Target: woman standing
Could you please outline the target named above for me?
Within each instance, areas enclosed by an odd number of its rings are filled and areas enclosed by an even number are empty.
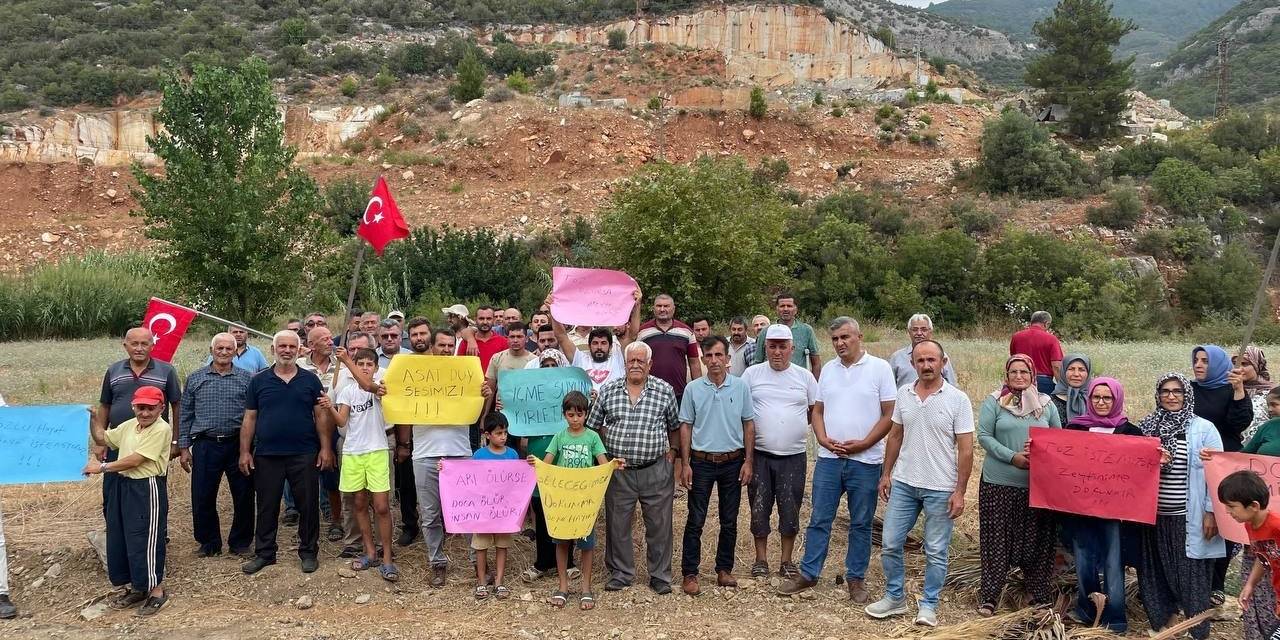
[[[1234,358],[1234,364],[1240,372],[1245,390],[1251,401],[1253,416],[1251,423],[1244,431],[1242,441],[1249,442],[1260,425],[1269,418],[1267,395],[1275,385],[1270,379],[1265,356],[1261,349],[1251,344],[1245,350],[1244,354]]]
[[[1029,507],[1029,461],[1024,449],[1031,426],[1062,427],[1057,410],[1047,395],[1039,393],[1035,385],[1034,363],[1029,356],[1019,354],[1008,358],[1005,367],[1006,376],[1004,385],[985,400],[980,410],[978,440],[986,452],[979,495],[979,516],[982,569],[978,613],[987,618],[997,610],[1011,565],[1022,568],[1033,605],[1050,603],[1054,595],[1050,581],[1054,556],[1055,524],[1052,513]]]
[[[1214,560],[1225,557],[1225,541],[1218,536],[1200,455],[1188,454],[1206,449],[1221,449],[1221,438],[1211,423],[1195,414],[1196,401],[1191,382],[1180,373],[1167,373],[1159,378],[1156,387],[1156,409],[1138,424],[1144,435],[1159,438],[1163,450],[1159,486],[1156,525],[1144,528],[1139,576],[1140,596],[1154,632],[1163,629],[1179,609],[1188,619],[1211,608],[1211,584]],[[1190,633],[1198,640],[1209,637],[1210,624],[1206,621],[1193,628]]]
[[[1068,354],[1062,362],[1060,377],[1052,396],[1060,417],[1065,424],[1087,412],[1089,403],[1087,397],[1092,377],[1091,359],[1082,354]]]

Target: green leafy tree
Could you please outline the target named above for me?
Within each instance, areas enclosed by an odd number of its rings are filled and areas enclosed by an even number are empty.
[[[1214,314],[1233,319],[1244,318],[1249,311],[1255,294],[1255,285],[1261,277],[1261,270],[1245,249],[1237,245],[1228,245],[1219,257],[1201,259],[1192,263],[1185,274],[1175,286],[1183,313],[1193,320],[1203,319],[1207,315]],[[1264,310],[1263,318],[1270,314]]]
[[[456,82],[450,89],[451,95],[460,102],[467,102],[484,96],[483,84],[487,74],[484,67],[481,63],[473,48],[463,56],[457,67]]]
[[[751,90],[750,95],[749,113],[753,118],[762,119],[765,115],[767,111],[767,103],[765,99],[763,89],[757,85]]]
[[[344,237],[354,235],[359,221],[368,203],[372,186],[366,181],[351,177],[345,177],[334,181],[324,188],[324,203],[320,213],[329,223],[335,232]]]
[[[1068,125],[1073,133],[1081,138],[1106,136],[1128,106],[1127,90],[1133,85],[1132,58],[1116,61],[1112,52],[1122,37],[1137,28],[1131,20],[1114,18],[1107,0],[1061,0],[1051,16],[1035,24],[1033,30],[1046,54],[1035,59],[1028,65],[1025,80],[1028,85],[1044,90],[1044,103],[1049,104],[1063,104],[1069,107]]]
[[[705,314],[711,317],[728,317],[761,308],[770,289],[786,283],[786,268],[792,251],[782,232],[788,207],[772,188],[760,186],[752,180],[752,173],[740,159],[715,160],[703,158],[688,166],[659,163],[644,170],[614,195],[611,205],[602,214],[596,236],[596,255],[601,263],[625,271],[635,277],[649,296],[665,292],[675,297],[681,317]]]
[[[1151,184],[1159,201],[1175,213],[1184,216],[1195,216],[1209,213],[1216,207],[1217,199],[1216,195],[1217,187],[1211,175],[1192,164],[1175,158],[1169,158],[1160,162],[1152,175]]]
[[[1069,148],[1050,139],[1048,133],[1020,112],[1009,110],[997,119],[989,120],[984,126],[980,149],[979,174],[985,187],[994,192],[1011,192],[1033,196],[1055,197],[1069,194],[1082,188],[1086,167],[1077,154]]]
[[[396,82],[396,77],[390,71],[387,65],[384,64],[374,79],[375,88],[380,93],[385,94],[393,87]]]
[[[299,287],[310,262],[325,249],[326,227],[313,215],[323,204],[312,178],[292,164],[297,150],[284,144],[284,133],[265,63],[252,57],[235,68],[197,66],[189,80],[173,72],[163,81],[163,99],[157,115],[163,130],[147,141],[166,169],[157,176],[136,163],[131,170],[140,187],[133,192],[141,208],[133,213],[145,219],[148,237],[156,240],[166,274],[192,300],[207,301],[215,311],[246,320],[265,320],[285,303],[287,293]]]

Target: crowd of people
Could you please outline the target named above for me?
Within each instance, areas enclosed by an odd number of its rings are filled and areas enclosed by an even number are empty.
[[[291,320],[272,337],[270,362],[237,326],[211,338],[208,362],[180,383],[174,367],[151,357],[152,335],[144,328],[131,329],[123,339],[127,358],[108,366],[91,422],[92,452],[85,474],[102,474],[109,582],[122,590],[110,605],[150,616],[163,608],[168,501],[164,476],[172,458],[191,476],[192,530],[200,557],[237,554],[249,575],[277,562],[279,524],[297,527],[300,569],[315,572],[322,528],[354,568],[399,580],[393,549],[425,539],[430,586],[442,587],[450,577],[439,478],[445,460],[524,458],[570,467],[616,466],[603,503],[605,592],[630,588],[637,577],[633,521],[637,504],[643,520],[647,587],[660,595],[673,591],[673,506],[679,492],[688,501],[678,579],[681,592],[697,596],[703,587],[702,541],[713,490],[718,498],[718,528],[712,570],[717,587],[736,587],[737,524],[744,486],[754,547],[750,577],[781,576],[778,593],[792,596],[817,585],[834,535],[847,539],[842,579],[850,599],[877,620],[909,613],[904,555],[909,533],[923,511],[924,590],[914,607],[916,624],[935,626],[955,520],[964,512],[975,444],[984,450],[977,502],[982,573],[975,615],[992,616],[1005,604],[1011,569],[1020,568],[1031,607],[1054,602],[1055,550],[1064,546],[1073,556],[1079,587],[1072,619],[1126,633],[1125,568],[1136,567],[1142,603],[1153,630],[1165,629],[1176,614],[1192,617],[1223,604],[1227,566],[1240,547],[1219,537],[1203,463],[1222,450],[1280,456],[1280,404],[1261,350],[1252,346],[1234,358],[1214,344],[1192,349],[1189,376],[1171,371],[1154,380],[1155,410],[1135,422],[1126,414],[1123,384],[1095,374],[1089,356],[1064,353],[1044,311],[1011,338],[1002,384],[974,409],[927,314],[907,320],[910,343],[883,360],[865,351],[860,323],[843,315],[825,326],[836,357],[823,363],[813,327],[798,320],[794,296],[784,293],[774,298],[775,317],[731,318],[722,337],[706,317],[684,325],[670,295],[653,297],[650,319],[642,322],[639,291],[628,324],[615,327],[565,327],[550,314],[551,297],[525,322],[519,309],[445,307],[443,325],[399,313],[355,313],[336,337],[322,313]],[[1048,511],[1029,505],[1032,426],[1158,438],[1161,461],[1155,526]],[[482,417],[470,425],[388,425],[381,414],[382,374],[401,353],[478,356],[485,378]],[[1259,541],[1244,550],[1244,625],[1248,640],[1276,634],[1280,517],[1268,514],[1268,488],[1248,472],[1223,480],[1217,496]],[[581,367],[591,380],[591,394],[568,393],[562,407],[569,428],[553,436],[509,438],[496,384],[503,369]],[[536,558],[518,576],[530,585],[555,573],[550,605],[564,608],[575,579],[583,610],[596,606],[590,569],[596,536],[562,541],[550,537],[537,491],[529,504]],[[505,573],[511,534],[471,535],[476,599],[506,599]],[[884,501],[881,558],[885,590],[875,599],[865,581],[871,555],[873,523],[879,501]],[[216,496],[225,476],[234,514],[224,542]],[[0,534],[0,618],[17,612],[8,597]],[[848,531],[833,532],[842,500],[849,513]],[[1195,638],[1208,637],[1207,619],[1190,631]],[[806,494],[812,507],[807,524],[800,522]],[[817,444],[816,460],[809,460],[809,434]]]

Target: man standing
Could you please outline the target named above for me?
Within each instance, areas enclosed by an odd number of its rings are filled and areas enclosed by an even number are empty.
[[[678,445],[677,401],[670,384],[650,374],[652,351],[646,343],[635,341],[624,350],[626,377],[602,385],[586,425],[601,435],[610,458],[621,458],[627,462],[625,468],[615,471],[605,496],[606,539],[605,566],[610,575],[605,587],[606,591],[616,591],[629,587],[635,576],[633,535],[633,519],[636,503],[640,503],[644,522],[649,588],[660,595],[671,593],[672,515],[675,483],[672,464],[672,449]]]
[[[710,336],[711,330],[710,320],[704,316],[693,319],[692,329],[696,342],[700,345],[704,339]]]
[[[751,325],[751,337],[757,340],[761,340],[761,335],[771,323],[770,319],[764,315],[757,315],[752,318]]]
[[[678,402],[688,381],[702,376],[698,345],[690,328],[682,322],[674,319],[675,311],[674,299],[665,293],[655,297],[653,306],[654,318],[641,325],[637,338],[649,346],[652,354],[652,374],[672,386]]]
[[[1010,343],[1010,355],[1023,354],[1030,356],[1035,366],[1037,389],[1043,394],[1052,394],[1056,386],[1055,379],[1060,373],[1063,357],[1063,353],[1059,339],[1048,330],[1052,319],[1047,311],[1036,311],[1031,315],[1029,327],[1013,334]]]
[[[468,432],[469,425],[396,425],[396,462],[412,459],[421,525],[432,573],[430,585],[437,588],[445,586],[449,559],[444,552],[445,532],[441,503],[438,465],[442,459],[469,459],[472,453]],[[439,356],[454,355],[457,345],[453,332],[448,329],[437,329],[431,336],[432,354]],[[411,340],[418,349],[414,336],[419,327],[410,321]]]
[[[218,333],[211,341],[212,362],[189,375],[181,402],[179,443],[181,466],[191,474],[191,500],[194,537],[198,544],[197,557],[221,556],[223,547],[218,512],[217,498],[222,478],[226,476],[233,506],[233,518],[227,542],[232,554],[244,556],[252,552],[254,528],[254,498],[252,481],[238,470],[240,434],[247,392],[252,376],[250,372],[234,365],[237,342],[231,333]]]
[[[815,335],[811,326],[803,322],[796,320],[798,310],[795,300],[794,295],[788,292],[783,292],[775,295],[775,309],[778,315],[778,323],[788,327],[793,338],[793,352],[791,358],[791,362],[803,367],[807,366],[816,379],[820,376],[822,364],[818,346]],[[758,364],[765,361],[765,354],[757,349],[753,363]]]
[[[807,528],[800,576],[784,583],[778,591],[786,595],[797,593],[816,585],[826,560],[833,522],[842,500],[847,502],[850,518],[844,575],[850,600],[863,605],[869,600],[864,581],[871,553],[872,529],[877,500],[876,491],[881,472],[884,453],[883,439],[889,432],[897,392],[892,371],[887,362],[866,352],[862,344],[863,336],[857,321],[842,315],[831,322],[828,332],[838,357],[824,365],[812,414],[813,431],[820,447],[813,477],[811,520]]]
[[[376,312],[372,311],[367,311],[362,314],[359,331],[372,335],[376,334],[378,328],[381,321],[380,315]]]
[[[392,358],[402,350],[402,335],[400,323],[390,318],[381,322],[377,334],[379,345],[377,352],[379,360],[378,364],[379,368],[385,368],[389,366]]]
[[[963,513],[967,486],[972,466],[974,419],[969,397],[942,378],[941,371],[947,360],[941,344],[929,339],[914,346],[912,358],[918,375],[917,381],[898,390],[879,488],[881,498],[886,500],[881,557],[886,584],[885,596],[864,609],[870,617],[882,619],[908,612],[904,588],[905,574],[903,559],[904,544],[921,511],[925,512],[924,547],[926,561],[923,594],[914,623],[930,626],[937,626],[936,607],[947,573],[948,552],[954,521]]]
[[[599,392],[600,388],[607,383],[625,377],[624,351],[634,340],[640,329],[639,302],[643,297],[638,287],[633,294],[634,303],[626,330],[615,342],[615,336],[606,328],[596,328],[591,330],[586,348],[579,348],[564,326],[553,317],[549,318],[561,350],[573,366],[583,369],[591,380],[593,391]],[[552,303],[550,294],[545,304]]]
[[[933,323],[929,315],[919,313],[912,316],[908,322],[907,329],[911,340],[910,344],[896,351],[890,356],[889,361],[894,373],[896,387],[901,387],[908,384],[914,384],[917,378],[915,368],[911,360],[911,350],[916,344],[928,340],[933,340]],[[943,368],[942,375],[944,379],[954,387],[958,384],[952,363],[948,361]]]
[[[255,373],[269,366],[262,352],[254,346],[247,344],[248,330],[242,325],[229,324],[226,331],[234,338],[236,345],[235,357],[232,362],[233,366],[244,370],[250,373]]]
[[[781,540],[781,563],[778,574],[786,578],[799,577],[799,569],[792,560],[795,540],[799,530],[799,512],[803,501],[807,468],[806,443],[811,411],[817,397],[818,385],[811,372],[792,361],[793,344],[791,330],[782,323],[767,327],[764,338],[767,363],[750,366],[741,378],[749,385],[755,419],[755,441],[752,477],[748,489],[751,512],[751,531],[754,539],[755,559],[751,570],[753,577],[768,577],[767,546],[772,512],[776,503],[778,514],[778,530]]]
[[[279,507],[287,478],[299,506],[298,549],[303,573],[314,572],[318,567],[319,506],[317,470],[330,470],[334,467],[333,426],[330,420],[329,401],[317,376],[297,366],[296,359],[299,344],[295,333],[281,330],[273,338],[274,365],[254,376],[246,392],[245,410],[240,435],[240,471],[253,476],[257,505],[255,558],[241,566],[244,573],[253,574],[276,562]]]
[[[681,459],[683,463],[681,483],[688,489],[688,514],[683,536],[682,570],[684,594],[696,595],[700,592],[698,577],[701,554],[701,537],[713,486],[718,492],[719,530],[715,560],[717,586],[736,587],[737,583],[732,574],[737,536],[737,523],[742,486],[747,484],[752,475],[751,463],[754,447],[753,405],[747,384],[739,378],[728,374],[728,341],[718,335],[701,342],[702,358],[707,374],[689,383],[679,409]]]
[[[528,351],[526,343],[527,337],[524,323],[517,321],[506,325],[506,340],[508,345],[507,349],[494,355],[490,360],[485,374],[486,382],[493,393],[490,400],[496,395],[497,387],[498,371],[524,369],[529,362],[537,360],[537,355]]]
[[[482,370],[487,372],[491,358],[509,347],[506,337],[493,331],[495,319],[493,307],[483,306],[477,310],[474,329],[464,332],[470,334],[465,340],[461,339],[464,331],[460,329],[454,329],[459,332],[458,336],[457,355],[479,355]],[[462,321],[466,319],[465,313],[466,309],[462,307]],[[456,310],[462,305],[455,305],[452,309]]]
[[[732,318],[729,324],[730,333],[729,346],[730,367],[729,374],[740,377],[753,360],[756,343],[755,338],[749,336],[745,320],[742,316]]]
[[[339,384],[353,381],[349,374],[343,378],[339,363],[334,355],[334,346],[331,333],[327,327],[319,326],[309,330],[307,342],[310,351],[304,358],[296,359],[297,367],[315,374],[321,383],[323,392],[332,398],[340,389],[335,383],[335,374]],[[320,497],[320,507],[330,521],[327,537],[330,541],[339,541],[346,535],[341,524],[344,520],[342,496],[338,486],[338,473],[336,468],[319,473],[319,482],[325,493]],[[362,332],[355,330],[344,335],[344,342],[359,344],[357,336],[365,336]],[[330,431],[336,460],[341,451],[337,448],[338,434],[335,429]],[[290,500],[286,500],[286,510],[294,507]],[[289,491],[288,498],[297,498],[296,492]],[[292,479],[288,479],[288,488],[293,488]]]

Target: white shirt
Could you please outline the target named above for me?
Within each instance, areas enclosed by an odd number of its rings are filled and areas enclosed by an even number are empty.
[[[972,406],[966,394],[945,381],[941,389],[922,400],[917,396],[914,384],[901,387],[898,392],[892,421],[903,426],[904,436],[899,455],[892,473],[893,480],[921,489],[952,492],[957,488],[957,458],[956,435],[974,432],[974,420]]]
[[[749,384],[755,416],[755,448],[776,455],[792,455],[806,452],[806,436],[809,428],[808,409],[817,400],[818,384],[811,372],[805,368],[792,363],[783,371],[774,371],[767,361],[747,368],[741,379]]]
[[[355,455],[388,449],[386,433],[386,424],[382,413],[381,400],[374,394],[360,388],[358,384],[350,384],[338,392],[336,403],[350,407],[348,423],[343,430],[344,441],[340,452],[344,455]],[[379,369],[374,375],[374,380],[380,382],[385,370]]]
[[[865,352],[860,359],[848,367],[837,357],[823,366],[818,384],[817,402],[823,403],[823,419],[827,436],[834,441],[858,440],[866,437],[881,417],[881,402],[895,401],[897,394],[894,375],[888,362]],[[869,464],[882,464],[884,457],[884,438],[868,449],[845,457]],[[819,457],[834,458],[840,457],[825,448],[818,447]]]
[[[435,425],[413,425],[413,446],[412,459],[419,460],[428,458],[451,457],[470,457],[472,453],[469,436],[469,425],[447,426]]]
[[[572,366],[583,369],[591,380],[593,390],[598,391],[602,385],[608,382],[625,376],[625,365],[622,350],[616,346],[610,349],[609,355],[604,362],[596,362],[585,347],[575,349]]]

